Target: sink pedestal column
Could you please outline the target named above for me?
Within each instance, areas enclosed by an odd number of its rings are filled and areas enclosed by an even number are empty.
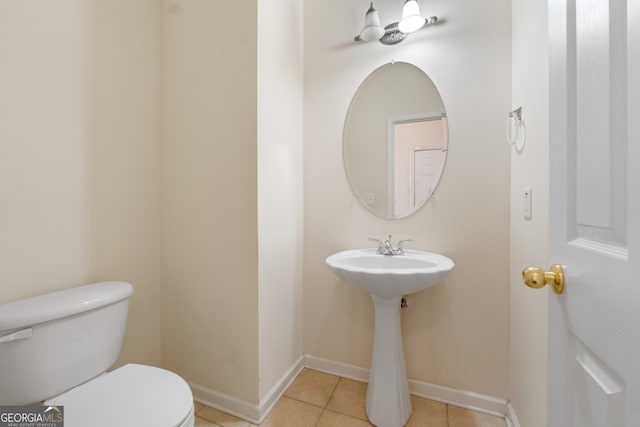
[[[366,400],[366,408],[369,421],[379,427],[402,427],[407,421],[412,411],[403,353],[400,312],[401,296],[396,298],[384,299],[371,295],[375,308],[375,326],[374,347]]]

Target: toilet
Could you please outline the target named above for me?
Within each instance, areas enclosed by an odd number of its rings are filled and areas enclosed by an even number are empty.
[[[161,427],[194,427],[194,410],[192,393],[187,383],[175,373],[159,368],[136,364],[128,364],[112,371],[106,372],[117,361],[125,331],[129,299],[133,291],[132,285],[125,282],[110,281],[81,286],[0,305],[0,405],[27,405],[36,402],[51,406],[64,406],[64,427],[156,426]]]

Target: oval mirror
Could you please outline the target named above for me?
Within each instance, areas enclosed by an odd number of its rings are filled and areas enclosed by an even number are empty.
[[[356,91],[346,116],[343,138],[343,154],[345,168],[353,193],[364,206],[375,215],[389,219],[403,218],[417,211],[432,195],[442,174],[448,147],[448,128],[445,108],[439,92],[429,77],[417,67],[407,63],[397,62],[380,66],[368,76]]]

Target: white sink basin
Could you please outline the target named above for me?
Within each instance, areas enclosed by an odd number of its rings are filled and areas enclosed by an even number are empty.
[[[375,248],[341,251],[326,258],[327,265],[339,276],[348,282],[372,295],[385,299],[400,297],[427,289],[443,279],[453,268],[455,264],[452,260],[445,256],[435,253],[411,250],[405,250],[403,255],[378,255]]]

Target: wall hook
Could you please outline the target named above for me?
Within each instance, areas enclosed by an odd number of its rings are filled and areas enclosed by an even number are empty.
[[[511,111],[509,114],[509,118],[513,118],[514,114],[515,116],[517,121],[521,121],[522,119],[522,108],[521,106],[516,109]]]
[[[507,122],[507,139],[510,145],[514,145],[518,151],[522,150],[526,137],[526,128],[524,122],[522,118],[522,106],[521,106],[509,112]],[[519,137],[522,135],[522,138]],[[520,140],[520,144],[518,143]]]

